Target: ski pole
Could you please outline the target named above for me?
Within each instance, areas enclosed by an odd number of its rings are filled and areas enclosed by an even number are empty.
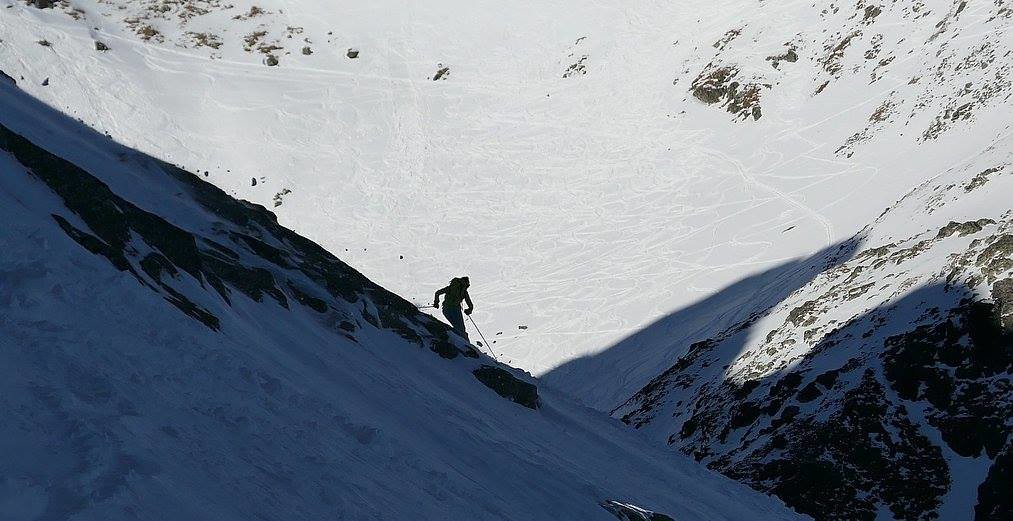
[[[468,315],[469,319],[484,342],[486,346],[495,359],[497,359],[497,355],[495,353],[491,348],[490,343],[486,339],[477,325],[471,316],[472,315]]]

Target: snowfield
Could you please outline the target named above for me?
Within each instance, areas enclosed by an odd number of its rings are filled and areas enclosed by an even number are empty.
[[[314,244],[277,225],[264,209],[237,202],[192,175],[113,142],[5,84],[0,85],[0,280],[0,366],[4,367],[0,396],[5,418],[0,430],[0,518],[13,521],[71,519],[614,519],[625,512],[658,511],[682,520],[799,519],[775,501],[650,444],[614,420],[547,389],[535,389],[528,377],[478,354],[444,326],[368,280]]]
[[[484,355],[530,372],[551,404],[571,399],[626,421],[672,458],[652,464],[682,472],[681,452],[821,520],[1007,519],[1013,511],[1004,493],[1013,464],[1013,321],[1010,98],[1013,94],[1013,5],[1010,0],[798,1],[719,0],[702,2],[379,0],[375,2],[154,0],[0,0],[0,67],[22,91],[136,152],[185,168],[234,197],[265,206],[289,227],[420,307],[453,276],[470,275],[475,321],[492,344],[479,346]],[[644,501],[617,496],[583,500],[597,514],[623,506],[679,516],[680,484]],[[273,322],[259,310],[249,320]]]
[[[1008,42],[1007,18],[986,21],[980,6],[954,17],[947,2],[894,6],[865,21],[865,10],[796,3],[760,4],[751,1],[614,3],[453,1],[344,3],[268,2],[222,4],[215,2],[76,1],[44,11],[7,0],[12,7],[2,10],[0,57],[8,74],[25,77],[21,88],[130,146],[201,173],[228,193],[273,208],[280,220],[421,305],[453,275],[470,274],[478,309],[474,317],[502,357],[539,375],[568,360],[601,352],[641,328],[743,278],[848,238],[920,181],[971,155],[1007,126],[999,97],[982,101],[971,123],[960,119],[930,142],[921,138],[960,87],[990,74],[987,69],[934,72],[940,45],[958,54],[987,42]],[[601,408],[613,407],[671,362],[653,353],[619,367],[609,381],[560,374],[553,382]],[[756,121],[701,102],[689,92],[696,77],[724,63],[738,67],[737,81],[761,83],[762,118]],[[839,54],[832,50],[853,28],[861,33]],[[945,16],[950,32],[925,45]],[[797,62],[766,60],[794,48]],[[450,69],[444,80],[432,81],[441,63]],[[345,57],[349,47],[361,52],[355,60]],[[267,55],[277,56],[278,66],[266,66]],[[96,52],[96,39],[112,50]]]

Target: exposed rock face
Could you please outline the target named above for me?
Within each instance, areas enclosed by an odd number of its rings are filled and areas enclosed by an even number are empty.
[[[993,284],[991,293],[994,300],[999,322],[1004,331],[1007,333],[1013,332],[1013,279],[1004,279]]]
[[[790,506],[821,519],[847,520],[876,518],[878,499],[888,504],[894,515],[902,519],[918,519],[920,514],[938,507],[938,496],[946,491],[949,475],[938,448],[932,445],[903,413],[890,403],[885,390],[870,370],[859,376],[857,385],[845,392],[829,417],[822,421],[811,417],[794,421],[806,399],[798,395],[794,405],[785,407],[770,420],[770,431],[776,433],[767,444],[752,453],[739,464],[727,470],[728,475],[757,485],[767,485]],[[766,404],[767,412],[775,410],[774,404]]]
[[[759,104],[761,86],[753,83],[742,84],[734,79],[739,73],[737,68],[729,66],[723,66],[702,72],[694,81],[691,87],[691,91],[696,98],[705,103],[712,104],[720,103],[728,112],[744,118],[752,116],[755,121],[761,117],[761,110]]]
[[[985,455],[994,460],[1008,441],[1010,427],[1007,423],[1013,412],[1013,388],[1009,381],[1013,363],[1013,333],[1002,330],[995,307],[992,303],[970,301],[952,310],[947,318],[918,327],[908,333],[889,337],[884,344],[884,368],[887,379],[900,398],[912,402],[925,401],[932,405],[927,414],[927,422],[937,429],[948,446],[960,456],[968,458]]]
[[[995,459],[985,480],[978,488],[978,501],[974,509],[976,519],[987,520],[993,520],[1009,519],[1013,513],[1013,502],[1008,491],[1013,490],[1013,443],[1007,442],[1001,453]]]
[[[996,224],[992,219],[982,219],[977,221],[972,221],[960,223],[952,221],[938,231],[937,238],[945,238],[957,234],[961,237],[974,234],[981,231],[984,227],[990,224]]]

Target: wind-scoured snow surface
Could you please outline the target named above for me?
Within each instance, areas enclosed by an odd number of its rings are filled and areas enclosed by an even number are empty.
[[[5,83],[0,86],[0,286],[0,366],[4,367],[0,395],[4,419],[0,431],[0,516],[4,520],[137,519],[615,519],[602,505],[610,500],[663,512],[680,520],[795,519],[775,502],[685,460],[676,462],[614,421],[543,388],[534,409],[501,397],[471,374],[477,367],[497,365],[448,333],[446,327],[371,282],[313,244],[278,226],[264,209],[236,201],[189,174],[123,146],[71,120]],[[508,369],[499,379],[522,386],[526,376]]]
[[[354,3],[304,1],[68,1],[45,10],[6,0],[0,15],[0,59],[31,93],[139,150],[199,172],[228,193],[273,208],[279,219],[417,303],[425,303],[451,276],[470,275],[478,309],[473,317],[506,360],[539,374],[582,356],[597,354],[676,310],[698,303],[730,284],[844,241],[918,183],[973,154],[1006,128],[1009,9],[1005,2],[860,2],[852,4],[726,0],[702,2],[604,2],[382,1]],[[608,410],[671,364],[671,354],[646,345],[634,355],[590,367],[576,365],[552,373],[552,382],[597,407]],[[720,330],[735,318],[700,314],[679,331],[688,337]],[[95,51],[96,40],[111,50]]]

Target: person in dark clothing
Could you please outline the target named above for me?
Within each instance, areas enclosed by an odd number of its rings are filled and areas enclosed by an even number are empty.
[[[461,335],[464,339],[468,340],[468,336],[465,325],[460,302],[464,301],[468,305],[467,309],[463,310],[464,314],[470,315],[474,307],[467,290],[470,285],[470,281],[468,277],[459,277],[451,280],[449,285],[436,291],[434,299],[434,308],[440,308],[440,295],[445,295],[443,306],[443,314],[453,327],[454,331]]]

